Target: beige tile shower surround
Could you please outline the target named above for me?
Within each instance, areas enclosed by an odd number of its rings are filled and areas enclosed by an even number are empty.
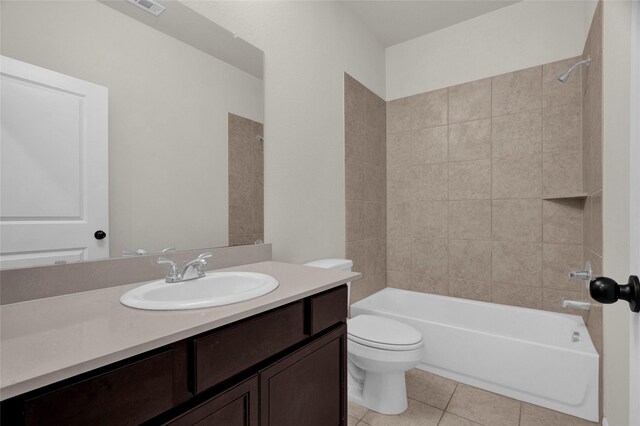
[[[345,144],[346,256],[354,261],[354,270],[363,273],[363,279],[354,283],[351,292],[351,301],[355,302],[385,287],[387,275],[387,237],[386,220],[387,211],[386,174],[386,112],[385,101],[351,77],[345,73],[344,87],[345,93]]]
[[[567,278],[567,272],[581,268],[583,257],[583,198],[544,199],[551,197],[582,193],[582,69],[577,69],[567,83],[562,84],[555,79],[579,58],[564,60],[392,101],[387,104],[388,286],[452,296],[562,312],[561,298],[581,299],[585,297],[583,285]]]
[[[602,246],[603,236],[602,213],[603,179],[602,180],[603,144],[602,65],[603,50],[602,43],[603,34],[602,27],[602,2],[598,2],[582,56],[591,55],[592,62],[590,66],[583,71],[582,92],[583,97],[582,108],[582,134],[584,190],[588,195],[584,207],[583,246],[583,259],[591,262],[594,275],[602,275]],[[600,404],[602,417],[603,371],[603,313],[601,307],[590,310],[587,323],[589,332],[600,355]]]
[[[229,227],[229,246],[252,244],[257,240],[264,240],[264,153],[263,142],[257,139],[257,135],[263,136],[263,124],[240,116],[228,113],[228,189],[229,209],[228,213]]]

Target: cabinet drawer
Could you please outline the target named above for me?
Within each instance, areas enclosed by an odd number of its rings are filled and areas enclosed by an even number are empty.
[[[310,317],[310,334],[312,335],[340,322],[344,322],[347,315],[347,299],[348,295],[347,290],[347,285],[343,286],[309,297]]]
[[[26,425],[128,425],[137,425],[171,408],[173,404],[173,351],[169,349],[164,352],[149,357],[61,388],[37,397],[24,401],[24,413]]]
[[[195,393],[200,392],[231,377],[236,374],[297,343],[303,340],[306,336],[304,330],[304,306],[301,300],[263,315],[244,321],[237,325],[193,340],[194,372],[193,382]]]

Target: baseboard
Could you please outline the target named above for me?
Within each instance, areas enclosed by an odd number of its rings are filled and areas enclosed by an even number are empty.
[[[608,422],[605,416],[604,418],[603,416],[602,421],[602,426],[609,426]]]

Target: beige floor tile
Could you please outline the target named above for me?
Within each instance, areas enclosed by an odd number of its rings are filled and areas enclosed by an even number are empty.
[[[369,411],[362,420],[372,426],[436,426],[441,418],[443,411],[412,399],[408,400],[409,407],[404,413],[397,415],[384,415],[373,411]]]
[[[412,369],[406,373],[407,394],[411,398],[443,410],[445,409],[456,387],[457,382],[417,369]]]
[[[348,401],[348,416],[356,418],[357,420],[361,420],[364,417],[368,410],[367,408],[356,403],[351,401]]]
[[[347,417],[348,423],[347,421],[347,426],[356,426],[359,422],[359,420],[354,417],[350,416]]]
[[[589,421],[552,410],[526,403],[522,403],[521,426],[595,426],[599,423]]]
[[[486,391],[462,384],[459,384],[456,389],[450,402],[447,411],[479,423],[492,426],[518,426],[520,411],[520,402],[515,400]]]
[[[445,412],[442,417],[438,426],[482,426],[482,425],[461,417],[452,414],[447,412]]]

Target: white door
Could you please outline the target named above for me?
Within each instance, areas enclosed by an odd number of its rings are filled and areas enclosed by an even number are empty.
[[[631,128],[630,134],[630,275],[640,275],[640,170],[638,170],[640,155],[640,111],[640,3],[636,1],[632,3],[631,50],[631,79],[630,86],[631,90],[630,105]],[[640,425],[640,313],[630,313],[630,415],[630,425]]]
[[[56,262],[108,258],[108,90],[104,87],[0,55],[0,119],[1,123],[0,146],[0,268],[52,264]],[[107,236],[99,239],[103,235],[97,231],[103,231]]]

